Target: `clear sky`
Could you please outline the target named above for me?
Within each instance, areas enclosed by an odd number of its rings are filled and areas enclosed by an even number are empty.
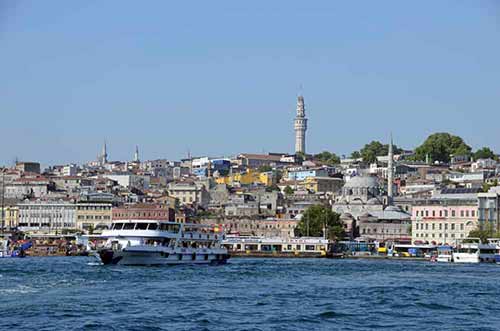
[[[446,131],[460,135],[475,149],[486,145],[500,153],[500,0],[460,1],[291,1],[233,1],[13,1],[0,1],[0,164],[11,164],[14,159],[37,160],[45,164],[89,161],[95,158],[105,138],[108,142],[110,159],[132,159],[135,145],[139,145],[143,159],[184,157],[189,149],[193,155],[230,155],[241,152],[294,152],[293,120],[298,92],[304,94],[308,119],[307,152],[330,151],[345,155],[372,140],[387,140],[391,130],[397,145],[407,148],[417,147],[431,132]]]

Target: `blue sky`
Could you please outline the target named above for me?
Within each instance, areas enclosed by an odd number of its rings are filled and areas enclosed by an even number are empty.
[[[500,115],[500,0],[454,1],[269,1],[21,1],[3,1],[0,5],[0,140],[0,164],[11,164],[15,158],[40,161],[45,164],[93,160],[106,138],[111,159],[131,159],[137,143],[143,158],[182,158],[190,150],[193,155],[229,155],[241,152],[293,152],[293,121],[296,99],[302,84],[309,124],[307,135],[307,152],[332,151],[340,155],[347,154],[372,140],[387,140],[391,130],[397,144],[407,148],[416,147],[430,132],[445,131],[460,135],[473,147],[489,146],[500,153],[499,129]]]

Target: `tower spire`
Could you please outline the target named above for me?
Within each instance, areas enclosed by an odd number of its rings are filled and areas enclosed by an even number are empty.
[[[305,116],[305,112],[304,97],[301,95],[299,95],[297,101],[297,112],[294,123],[295,135],[295,153],[306,153],[305,144],[305,135],[307,128],[307,119]]]

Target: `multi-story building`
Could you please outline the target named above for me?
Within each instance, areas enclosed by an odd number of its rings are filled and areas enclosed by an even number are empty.
[[[2,208],[0,205],[0,227],[1,229],[2,225],[4,230],[11,230],[17,228],[18,224],[18,217],[19,209],[15,203],[5,203],[4,201],[3,215],[2,212]],[[2,220],[2,216],[3,218],[3,224],[1,224]]]
[[[109,228],[112,220],[112,203],[108,202],[85,201],[81,201],[76,204],[76,228],[88,231],[103,228]]]
[[[24,177],[15,179],[12,183],[5,186],[5,197],[9,198],[22,199],[28,197],[35,198],[39,198],[46,195],[52,185],[50,181],[46,178],[42,177]]]
[[[222,227],[227,234],[234,234],[255,236],[264,237],[272,237],[291,238],[295,237],[294,231],[297,226],[298,220],[269,218],[267,219],[237,218],[224,218],[222,219],[202,219],[199,223],[207,224],[219,227]]]
[[[83,187],[91,187],[93,183],[91,179],[84,178],[77,176],[63,176],[61,177],[56,177],[51,180],[54,182],[56,188],[62,190],[69,191],[73,192],[79,190]]]
[[[478,193],[478,217],[479,227],[483,229],[491,229],[495,231],[495,232],[500,231],[500,186],[490,188],[488,192],[484,193]]]
[[[165,221],[175,221],[175,209],[169,207],[165,204],[154,204],[138,203],[136,204],[126,205],[112,209],[112,220],[118,220],[143,219]]]
[[[307,177],[304,181],[304,187],[309,191],[316,193],[320,192],[323,193],[334,193],[340,191],[344,183],[342,179],[338,178],[328,177]]]
[[[133,173],[117,173],[115,174],[104,175],[104,177],[108,178],[117,182],[119,185],[129,189],[134,188],[141,190],[148,189],[150,182],[150,176],[131,174]]]
[[[19,221],[18,226],[19,230],[26,232],[40,232],[49,233],[64,230],[71,230],[76,228],[76,205],[72,203],[64,201],[27,201],[18,204],[19,212]]]
[[[192,204],[204,207],[208,206],[209,200],[209,194],[204,185],[198,183],[190,182],[179,182],[175,183],[168,183],[168,194],[178,199],[181,204]]]
[[[454,244],[456,240],[466,238],[472,230],[476,229],[478,224],[478,202],[476,194],[463,194],[463,196],[446,198],[441,196],[427,199],[421,199],[415,200],[412,210],[412,242],[426,242],[436,244]]]
[[[15,168],[16,166],[16,169],[22,172],[30,172],[40,174],[40,163],[36,162],[17,162]]]

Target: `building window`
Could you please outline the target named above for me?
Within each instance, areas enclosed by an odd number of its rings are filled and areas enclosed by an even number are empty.
[[[462,217],[464,217],[464,210],[461,210],[460,215]]]
[[[451,212],[451,216],[454,217],[456,216],[456,214],[455,210],[452,210]]]
[[[455,225],[453,222],[451,225],[451,230],[455,230]]]
[[[473,209],[471,212],[471,216],[474,217],[475,217],[475,212]]]
[[[432,217],[435,217],[435,210],[433,210],[432,213]]]

